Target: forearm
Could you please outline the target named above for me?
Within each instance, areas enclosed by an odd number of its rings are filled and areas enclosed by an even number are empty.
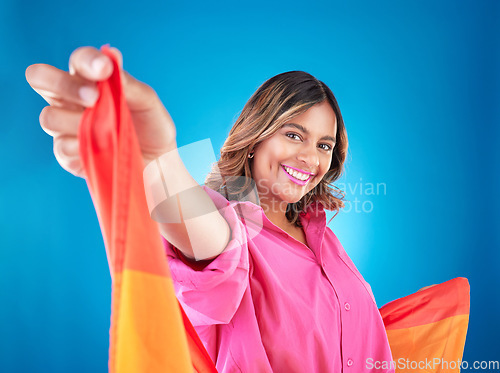
[[[145,169],[144,176],[145,188],[148,204],[152,218],[159,223],[160,232],[163,237],[188,257],[200,260],[214,258],[222,252],[229,241],[230,231],[228,224],[218,210],[210,197],[188,172],[179,155],[177,149],[175,149],[149,163]]]

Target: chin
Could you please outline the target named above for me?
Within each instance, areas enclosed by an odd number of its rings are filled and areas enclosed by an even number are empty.
[[[316,185],[317,184],[313,185],[312,185],[305,190],[296,191],[292,191],[289,193],[283,192],[281,196],[283,200],[287,201],[289,203],[294,203],[298,202],[308,193],[312,190],[313,190]]]
[[[282,196],[282,200],[290,204],[291,203],[296,203],[300,201],[302,199],[304,195],[302,194],[300,195],[286,195]]]

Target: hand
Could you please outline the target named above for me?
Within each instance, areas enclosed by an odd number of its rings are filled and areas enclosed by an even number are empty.
[[[436,284],[432,284],[434,285],[426,286],[418,290],[417,292],[422,291],[426,289],[431,287],[436,286]]]
[[[42,64],[30,65],[26,70],[26,78],[31,87],[45,99],[50,104],[41,111],[39,120],[43,130],[53,137],[55,157],[61,166],[70,173],[80,177],[85,177],[79,154],[78,129],[82,114],[85,108],[93,106],[97,100],[98,94],[96,82],[107,79],[111,75],[113,68],[112,61],[98,50],[92,47],[82,47],[77,49],[71,54],[69,62],[69,72],[62,71],[50,65]],[[175,126],[169,114],[159,99],[155,91],[149,86],[137,80],[122,69],[122,54],[115,48],[110,49],[117,56],[119,63],[122,83],[126,100],[130,110],[145,164],[165,153],[176,148],[176,133]]]

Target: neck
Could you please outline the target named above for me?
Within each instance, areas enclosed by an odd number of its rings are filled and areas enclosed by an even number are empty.
[[[260,204],[263,209],[266,216],[273,224],[277,226],[286,231],[286,230],[290,229],[292,225],[286,217],[286,209],[287,205],[283,200],[279,203],[273,200],[269,200],[264,197],[260,199]]]

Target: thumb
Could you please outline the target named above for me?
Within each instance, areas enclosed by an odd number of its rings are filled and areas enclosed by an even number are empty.
[[[127,103],[131,111],[145,111],[154,108],[156,104],[158,104],[159,99],[156,93],[153,88],[146,84],[136,79],[127,72],[121,69],[121,75],[124,88],[124,92]]]

